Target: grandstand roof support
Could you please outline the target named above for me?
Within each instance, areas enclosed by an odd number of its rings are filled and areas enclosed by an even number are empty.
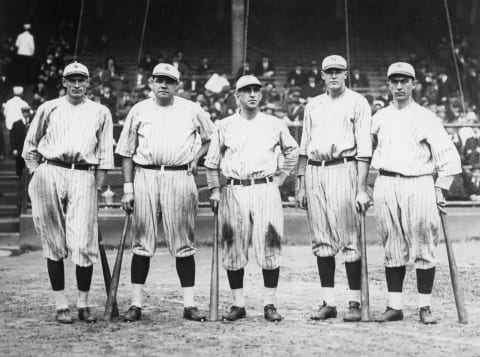
[[[232,0],[232,6],[231,10],[232,14],[232,47],[231,74],[235,75],[246,59],[244,59],[244,47],[246,39],[244,37],[245,4],[245,0]]]

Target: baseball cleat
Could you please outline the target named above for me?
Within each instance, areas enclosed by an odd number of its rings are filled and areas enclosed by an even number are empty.
[[[429,306],[424,306],[426,307],[421,307],[419,310],[420,321],[424,324],[435,324],[438,322],[437,321],[433,316]]]
[[[273,304],[269,304],[264,307],[264,315],[265,319],[271,322],[278,322],[282,320],[282,316],[278,313],[274,305]]]
[[[314,320],[318,320],[322,321],[331,318],[336,318],[337,316],[337,311],[336,307],[330,306],[327,305],[325,301],[324,301],[317,311],[314,312],[310,318],[310,319]]]
[[[125,322],[131,322],[139,320],[141,317],[141,308],[133,305],[129,307],[129,308],[125,314],[124,319]]]
[[[387,307],[384,313],[374,321],[379,322],[383,322],[398,321],[403,320],[404,314],[403,316],[403,311],[400,309],[394,309],[388,306]]]
[[[350,300],[348,309],[344,316],[344,321],[347,322],[356,322],[361,320],[361,314],[360,303],[355,301],[351,301]]]
[[[67,307],[66,309],[61,309],[56,311],[56,321],[60,322],[58,323],[69,324],[73,323],[73,320],[71,316],[70,311]]]
[[[185,307],[184,310],[183,317],[186,319],[194,321],[206,321],[206,317],[204,314],[200,313],[197,307]]]
[[[97,321],[97,317],[92,314],[89,307],[84,307],[86,308],[78,308],[78,318],[80,321],[84,321],[88,323],[93,323]]]
[[[241,307],[233,305],[232,307],[231,305],[230,311],[222,315],[222,320],[227,321],[235,321],[241,318],[245,318],[246,316],[246,311],[244,307]]]

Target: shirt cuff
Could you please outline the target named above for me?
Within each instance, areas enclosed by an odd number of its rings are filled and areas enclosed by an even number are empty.
[[[437,187],[447,191],[449,190],[452,183],[453,183],[454,177],[455,176],[445,176],[443,177],[438,177],[435,183],[435,187]]]

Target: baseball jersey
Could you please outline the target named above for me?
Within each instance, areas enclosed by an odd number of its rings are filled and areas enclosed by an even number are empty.
[[[98,169],[108,170],[114,168],[113,147],[113,127],[111,115],[108,109],[104,106],[87,99],[76,105],[70,103],[65,96],[43,103],[38,109],[28,131],[22,155],[26,162],[26,166],[33,171],[39,164],[42,158],[49,160],[70,163],[97,165]]]
[[[344,157],[371,157],[372,153],[371,131],[371,109],[366,99],[358,93],[346,88],[344,93],[340,97],[332,98],[326,92],[312,99],[305,108],[302,137],[300,145],[300,155],[306,156],[310,159],[319,161],[336,159]]]
[[[414,102],[405,108],[399,109],[392,105],[377,112],[372,119],[372,133],[378,137],[378,143],[372,159],[372,167],[398,173],[407,176],[414,176],[429,175],[436,171],[439,178],[454,175],[461,172],[461,163],[457,150],[442,125],[440,119],[427,109]]]
[[[196,139],[199,134],[202,143],[209,141],[214,130],[214,126],[208,115],[198,104],[175,95],[173,105],[163,106],[156,104],[154,98],[149,98],[142,101],[133,106],[127,117],[115,151],[119,155],[132,158],[135,163],[142,165],[158,165],[177,166],[191,163],[198,150]]]
[[[236,113],[216,123],[217,129],[213,136],[205,162],[205,166],[211,169],[221,169],[222,173],[227,177],[238,179],[262,178],[276,174],[278,167],[278,152],[275,148],[279,147],[285,158],[281,170],[287,174],[291,171],[297,162],[298,150],[298,145],[290,133],[285,123],[275,117],[259,112],[255,118],[248,120]]]

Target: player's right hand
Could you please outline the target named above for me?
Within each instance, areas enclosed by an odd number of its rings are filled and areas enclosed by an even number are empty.
[[[220,189],[218,188],[213,188],[214,189],[211,189],[210,199],[209,197],[211,207],[214,212],[216,212],[218,209],[218,204],[220,200]]]
[[[127,213],[131,213],[133,211],[134,201],[134,194],[132,193],[125,193],[122,198],[121,203],[122,201],[122,207]]]
[[[302,209],[307,209],[307,203],[306,192],[304,188],[300,188],[297,192],[296,197],[297,207],[301,208]]]

